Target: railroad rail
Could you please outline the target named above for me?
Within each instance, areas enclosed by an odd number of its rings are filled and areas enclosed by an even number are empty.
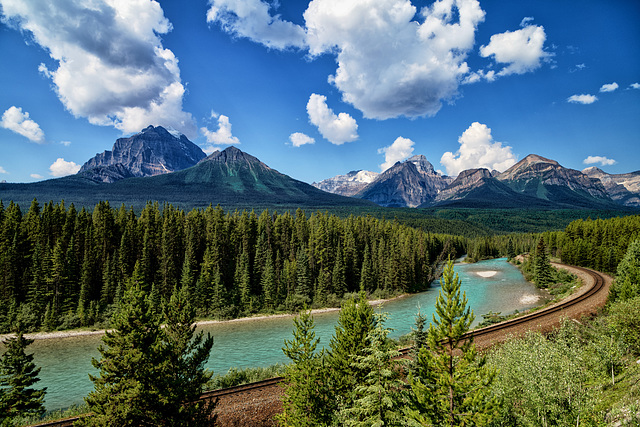
[[[570,309],[578,307],[585,302],[601,293],[607,291],[605,277],[600,273],[586,268],[571,266],[565,266],[578,270],[588,275],[593,281],[592,286],[584,292],[571,296],[560,302],[540,310],[492,325],[467,332],[463,337],[486,338],[494,342],[499,337],[505,338],[512,330],[524,328],[530,330],[539,329],[540,322],[551,317],[556,317],[558,313],[566,312]],[[281,376],[270,379],[223,389],[215,390],[203,393],[199,400],[209,400],[231,395],[240,398],[244,395],[260,390],[276,387],[284,380]],[[75,417],[42,423],[31,427],[67,427],[72,426],[74,422],[87,415],[82,415]],[[412,348],[408,347],[399,350],[402,356],[407,356]],[[559,263],[560,268],[564,266]]]

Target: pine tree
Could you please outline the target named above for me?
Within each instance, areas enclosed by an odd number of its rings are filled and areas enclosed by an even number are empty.
[[[331,368],[331,378],[333,390],[340,405],[351,406],[354,391],[356,386],[363,383],[368,371],[355,366],[358,356],[365,356],[365,349],[370,345],[369,334],[375,327],[374,309],[367,303],[365,292],[360,292],[358,299],[352,298],[343,303],[335,329],[335,333],[330,342],[329,361]]]
[[[33,360],[33,354],[26,355],[25,350],[34,340],[24,338],[23,333],[19,330],[16,335],[3,342],[7,349],[0,359],[0,424],[4,425],[3,418],[9,420],[17,416],[41,416],[46,412],[43,404],[46,388],[40,389],[30,388],[39,380],[38,375],[41,368],[36,366]]]
[[[184,285],[178,290],[174,291],[166,308],[164,317],[166,324],[162,331],[164,336],[164,352],[166,356],[161,365],[163,382],[161,415],[164,420],[171,420],[170,425],[179,426],[203,425],[213,422],[211,415],[215,406],[213,402],[197,402],[205,385],[212,376],[212,372],[205,370],[204,365],[208,359],[213,345],[213,338],[209,334],[205,337],[202,331],[196,334],[195,311],[189,302],[189,290],[188,285]]]
[[[330,424],[332,416],[330,397],[327,381],[327,372],[323,353],[316,353],[316,349],[320,339],[315,337],[313,316],[305,309],[294,320],[293,340],[285,340],[285,345],[282,350],[292,363],[287,366],[285,377],[285,393],[283,397],[283,411],[277,418],[280,425],[289,427],[308,426],[321,426]]]
[[[125,293],[118,311],[112,319],[113,330],[106,332],[102,339],[105,345],[101,345],[98,349],[101,354],[100,360],[92,359],[93,366],[100,371],[99,376],[89,375],[96,388],[85,399],[94,416],[83,419],[83,424],[96,426],[127,425],[160,425],[163,420],[159,418],[161,413],[163,380],[160,375],[164,355],[162,351],[162,334],[159,318],[151,308],[149,300],[141,288],[135,273]]]
[[[396,359],[400,354],[393,344],[387,340],[389,329],[384,327],[384,323],[387,317],[387,313],[375,314],[375,328],[370,331],[368,335],[369,344],[364,350],[364,355],[359,355],[353,366],[366,374],[362,383],[357,385],[355,391],[355,398],[351,406],[342,409],[339,416],[342,425],[362,427],[377,426],[395,426],[402,427],[406,425],[406,420],[403,414],[405,385],[401,378],[400,362]]]
[[[539,288],[546,288],[553,280],[552,271],[552,267],[549,261],[544,240],[544,238],[540,237],[536,250],[534,262],[534,281]]]
[[[407,408],[407,415],[416,425],[461,426],[481,426],[486,424],[495,413],[497,401],[489,396],[489,387],[497,372],[485,366],[485,358],[478,356],[472,338],[463,338],[474,320],[474,316],[467,304],[466,293],[460,294],[461,281],[456,273],[454,276],[453,261],[448,261],[441,279],[441,289],[436,304],[436,314],[428,331],[428,347],[423,347],[418,354],[417,367],[419,371],[410,376],[410,383],[412,390],[412,402]],[[457,351],[462,355],[456,356]]]

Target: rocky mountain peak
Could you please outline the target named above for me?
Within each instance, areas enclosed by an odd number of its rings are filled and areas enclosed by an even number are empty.
[[[364,170],[354,170],[356,171],[351,171],[344,175],[340,175],[317,182],[312,183],[313,186],[324,191],[345,196],[352,196],[360,191],[370,183],[374,181],[379,174],[378,173]]]
[[[148,126],[139,133],[127,138],[120,138],[116,140],[111,151],[105,151],[96,155],[82,166],[80,173],[95,181],[106,182],[111,182],[130,177],[138,177],[153,176],[180,170],[193,166],[206,156],[202,150],[185,136],[175,132],[171,132],[160,126]]]
[[[260,160],[253,156],[246,153],[234,146],[230,146],[222,151],[216,151],[210,155],[200,161],[201,162],[209,162],[211,161],[219,163],[230,163],[239,162],[257,164],[261,164],[268,168],[267,166],[263,164]]]
[[[416,207],[432,199],[453,180],[448,177],[444,177],[436,173],[431,163],[422,154],[410,158],[403,162],[398,162],[382,173],[355,196],[372,201],[382,206],[395,207]]]
[[[406,160],[407,163],[411,163],[415,165],[418,171],[425,173],[434,174],[435,172],[433,165],[430,163],[424,155],[415,155]]]

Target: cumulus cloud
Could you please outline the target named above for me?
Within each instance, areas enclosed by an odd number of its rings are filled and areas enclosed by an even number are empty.
[[[228,116],[212,114],[213,117],[218,119],[217,128],[214,132],[205,127],[201,127],[200,130],[205,137],[208,143],[218,145],[237,145],[241,143],[238,138],[232,135],[231,129],[232,127]],[[216,150],[214,147],[210,147],[203,151],[210,153]]]
[[[603,166],[607,166],[617,164],[616,160],[601,156],[588,156],[587,158],[583,160],[584,165],[593,164],[598,164],[598,163]]]
[[[272,15],[268,3],[260,0],[210,0],[210,8],[207,15],[208,22],[219,24],[224,31],[236,36],[248,38],[271,48],[297,47],[308,51],[310,58],[325,54],[336,55],[337,70],[328,80],[341,91],[343,100],[361,111],[366,118],[384,119],[402,116],[410,117],[433,116],[440,110],[443,101],[453,100],[458,94],[459,83],[469,70],[465,61],[474,44],[477,25],[483,21],[485,15],[477,0],[439,0],[419,10],[408,0],[312,0],[304,14],[304,28]]]
[[[295,147],[299,147],[303,145],[309,144],[313,144],[315,143],[315,139],[303,133],[297,132],[295,132],[290,135],[289,139],[293,146]]]
[[[0,168],[0,174],[8,174],[8,173],[1,165]]]
[[[174,128],[191,137],[197,133],[193,117],[182,110],[182,101],[185,89],[181,82],[178,61],[172,51],[163,47],[160,35],[171,31],[172,27],[158,2],[150,0],[96,0],[89,2],[66,0],[47,2],[32,0],[0,0],[6,23],[32,34],[33,38],[56,62],[56,66],[50,68],[41,63],[39,70],[53,82],[56,93],[68,111],[77,117],[85,117],[93,124],[114,126],[125,133],[136,132],[152,123]]]
[[[610,84],[605,84],[600,88],[600,92],[612,92],[619,88],[619,85],[615,82],[614,82]]]
[[[348,114],[343,112],[336,115],[328,106],[326,102],[327,98],[322,95],[314,94],[311,95],[306,107],[310,122],[317,127],[322,136],[333,144],[338,145],[356,140],[358,137],[357,130],[358,126],[355,120]]]
[[[76,174],[80,170],[81,166],[71,161],[66,161],[62,158],[58,158],[49,168],[51,175],[55,177],[61,177]]]
[[[64,141],[60,141],[60,144],[66,146],[70,146],[72,144],[71,141],[65,140]]]
[[[384,119],[402,116],[410,117],[433,116],[439,111],[443,102],[457,97],[459,82],[469,69],[465,60],[474,43],[477,25],[484,19],[484,13],[476,0],[440,0],[421,9],[419,13],[409,0],[348,1],[344,0],[313,0],[304,14],[306,23],[309,52],[312,57],[326,53],[335,54],[338,67],[335,73],[329,79],[342,93],[343,100],[361,111],[366,118]]]
[[[455,154],[451,152],[445,152],[442,156],[440,162],[447,170],[448,175],[455,176],[464,170],[476,168],[485,168],[492,170],[504,171],[516,163],[517,159],[510,146],[503,146],[501,142],[494,141],[491,133],[491,129],[485,125],[475,121],[459,138],[460,148]]]
[[[378,154],[385,154],[385,162],[379,166],[382,172],[383,172],[393,166],[396,162],[404,160],[410,156],[411,156],[414,150],[414,142],[410,139],[399,137],[389,146],[378,149]]]
[[[294,47],[300,48],[304,46],[305,33],[303,28],[290,22],[281,20],[279,16],[271,16],[270,9],[275,7],[260,0],[210,0],[210,7],[207,12],[207,23],[220,25],[223,30],[237,37],[243,37],[262,44],[270,48],[283,49]]]
[[[45,139],[44,133],[36,122],[29,118],[29,112],[22,112],[22,108],[12,106],[3,113],[0,125],[1,126],[23,136],[36,143],[43,143]]]
[[[595,95],[585,94],[582,94],[578,95],[574,95],[570,96],[567,100],[567,102],[571,103],[586,104],[591,104],[598,100],[598,99]]]
[[[36,173],[32,173],[34,174],[30,174],[30,177],[36,179],[44,179],[44,176],[41,175]]]
[[[546,35],[543,26],[526,25],[522,29],[514,31],[509,31],[491,36],[489,44],[485,46],[480,46],[480,55],[483,57],[492,57],[497,64],[506,64],[500,71],[496,73],[496,76],[504,76],[512,74],[521,74],[532,71],[540,67],[543,61],[549,60],[552,55],[544,50],[544,43],[546,39]],[[529,24],[528,18],[525,18],[521,24]]]
[[[630,86],[630,88],[636,89],[640,89],[640,83],[639,83],[635,82],[637,83],[632,83]]]

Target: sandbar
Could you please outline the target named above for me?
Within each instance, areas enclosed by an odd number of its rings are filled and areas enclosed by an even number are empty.
[[[525,294],[520,298],[519,302],[522,304],[532,304],[538,302],[540,298],[540,296],[529,294]]]
[[[487,278],[495,276],[498,272],[496,271],[491,270],[487,271],[479,271],[474,273],[482,277]]]

